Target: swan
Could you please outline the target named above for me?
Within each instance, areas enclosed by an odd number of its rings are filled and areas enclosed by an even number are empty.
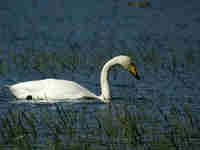
[[[18,99],[46,99],[50,100],[63,99],[74,99],[87,98],[91,98],[98,99],[105,103],[109,103],[111,98],[110,95],[110,90],[107,78],[109,69],[113,66],[117,64],[121,65],[121,66],[127,70],[139,80],[140,78],[136,71],[135,65],[131,62],[131,58],[128,56],[116,56],[107,62],[104,66],[101,72],[100,77],[101,94],[102,95],[98,96],[77,83],[72,81],[56,79],[49,78],[41,80],[28,81],[19,83],[13,85],[9,85],[7,86],[13,95]]]

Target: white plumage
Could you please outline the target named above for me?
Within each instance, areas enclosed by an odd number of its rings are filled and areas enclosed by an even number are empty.
[[[88,98],[92,98],[99,99],[105,103],[110,102],[110,92],[108,83],[107,79],[109,68],[116,64],[119,64],[130,72],[138,79],[139,79],[139,77],[136,72],[135,67],[131,62],[131,61],[130,57],[126,56],[117,56],[112,59],[105,64],[101,72],[100,82],[101,84],[101,95],[99,96],[96,95],[91,92],[77,83],[72,81],[63,80],[55,79],[48,79],[31,81],[23,82],[9,86],[8,87],[13,94],[19,99],[47,99],[51,100],[62,99],[71,99]]]

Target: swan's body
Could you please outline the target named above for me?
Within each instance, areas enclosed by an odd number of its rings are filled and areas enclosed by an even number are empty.
[[[19,99],[47,99],[51,100],[60,99],[70,99],[89,98],[93,98],[102,100],[104,102],[109,102],[110,98],[110,91],[107,79],[109,68],[116,64],[119,64],[130,72],[138,79],[139,79],[139,77],[136,72],[135,67],[131,62],[131,61],[130,57],[126,56],[117,56],[112,59],[105,64],[102,70],[101,75],[100,81],[101,83],[101,94],[102,95],[98,96],[89,91],[85,88],[78,84],[72,81],[53,79],[46,79],[42,80],[30,81],[20,83],[9,86],[8,87],[13,94]]]
[[[27,99],[28,95],[30,97],[31,95],[32,99],[68,99],[77,99],[85,97],[91,97],[98,98],[97,96],[89,91],[85,88],[74,82],[65,80],[51,79],[45,79],[43,80],[29,81],[16,84],[9,87],[9,88],[16,97],[20,99]]]

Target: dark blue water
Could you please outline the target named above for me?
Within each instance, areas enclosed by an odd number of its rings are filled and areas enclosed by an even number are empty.
[[[56,78],[76,81],[98,95],[100,94],[100,85],[99,80],[101,68],[105,62],[114,56],[121,55],[128,55],[132,57],[138,72],[141,77],[140,81],[135,80],[127,72],[116,67],[110,73],[109,79],[111,87],[111,92],[113,97],[112,104],[120,107],[127,104],[133,113],[141,105],[147,113],[157,116],[157,109],[158,107],[168,113],[172,105],[176,105],[182,111],[185,104],[191,104],[193,113],[194,111],[197,115],[200,111],[200,88],[199,77],[200,73],[199,69],[200,61],[200,43],[199,39],[200,13],[199,1],[164,1],[152,0],[150,8],[143,8],[129,7],[125,1],[68,1],[49,1],[48,3],[43,1],[24,1],[18,2],[9,0],[0,4],[0,25],[0,85],[10,84],[14,84],[19,82],[49,78]],[[46,113],[52,118],[56,118],[56,105],[62,106],[68,112],[71,108],[80,113],[81,108],[87,106],[88,121],[92,123],[95,119],[89,116],[92,114],[96,114],[96,110],[100,110],[101,115],[109,117],[110,112],[108,104],[104,104],[97,100],[82,100],[42,101],[16,100],[7,89],[0,89],[0,116],[3,117],[9,109],[13,111],[22,110],[26,112],[33,112],[42,120],[41,114]],[[48,60],[48,52],[54,52],[57,56],[55,61]],[[40,57],[40,53],[43,53],[41,62],[34,58]],[[38,127],[44,128],[39,122]]]

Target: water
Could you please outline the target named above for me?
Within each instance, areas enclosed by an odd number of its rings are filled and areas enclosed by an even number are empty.
[[[115,71],[110,71],[109,81],[111,90],[112,100],[111,100],[113,104],[125,104],[131,102],[133,106],[139,104],[146,106],[148,111],[153,111],[157,105],[166,109],[170,108],[171,103],[181,107],[186,103],[194,105],[194,107],[196,103],[196,107],[195,111],[199,111],[198,107],[200,102],[197,100],[199,97],[198,87],[193,84],[193,88],[184,86],[182,85],[186,84],[190,85],[195,79],[194,73],[193,76],[193,81],[192,78],[188,78],[189,80],[184,79],[185,83],[179,80],[179,78],[174,78],[170,72],[168,75],[168,79],[163,80],[163,76],[155,76],[154,77],[155,73],[150,74],[144,77],[142,75],[142,80],[138,81],[126,72],[123,71],[118,73],[116,77]],[[108,104],[104,104],[99,100],[92,99],[90,100],[83,99],[77,100],[56,100],[52,101],[46,100],[16,100],[9,91],[8,89],[2,88],[0,92],[0,99],[1,97],[0,106],[0,113],[5,113],[9,108],[16,109],[22,107],[30,107],[30,111],[35,111],[35,108],[42,106],[48,107],[50,105],[56,104],[58,103],[65,108],[69,108],[73,106],[79,106],[75,109],[79,109],[83,105],[88,105],[89,108],[106,106]],[[85,87],[94,93],[100,96],[100,90],[99,77],[95,74],[89,76],[82,74],[72,73],[67,73],[67,80],[72,80],[76,82]],[[3,76],[1,80],[1,84],[13,84],[17,82],[12,80],[11,81],[12,76],[8,77]],[[12,77],[15,79],[19,81],[22,77],[24,82],[32,79],[23,77],[23,73],[20,73],[20,76]],[[41,80],[41,76],[38,72],[38,75],[34,76],[34,81],[37,77]],[[58,74],[56,78],[62,78],[64,74]],[[158,78],[161,82],[156,82],[154,78]],[[127,78],[123,78],[124,75]]]
[[[56,100],[52,101],[46,100],[16,100],[8,90],[9,89],[1,89],[0,96],[0,113],[1,119],[8,115],[8,111],[12,111],[17,117],[15,118],[20,118],[19,112],[25,112],[29,119],[32,118],[30,114],[34,114],[35,119],[34,123],[37,133],[37,139],[35,142],[31,137],[28,142],[34,143],[35,147],[43,149],[47,147],[48,140],[55,143],[55,138],[58,134],[59,139],[66,144],[66,141],[70,141],[76,143],[78,138],[85,139],[85,143],[92,143],[99,149],[105,148],[105,146],[99,145],[97,141],[101,140],[105,142],[109,140],[108,135],[113,132],[116,134],[122,134],[124,131],[117,131],[119,124],[117,120],[118,116],[129,114],[133,115],[139,115],[151,117],[158,120],[163,118],[158,111],[160,108],[165,114],[169,114],[174,104],[182,113],[185,104],[192,104],[192,112],[197,115],[200,111],[199,106],[199,102],[194,99],[193,97],[189,99],[181,97],[181,95],[177,96],[170,95],[170,89],[168,95],[162,95],[160,91],[154,87],[154,89],[145,88],[144,84],[135,84],[139,83],[125,72],[120,72],[116,79],[112,75],[109,77],[112,94],[113,97],[110,104],[105,104],[98,100],[93,99],[87,100],[88,99],[70,100]],[[72,78],[77,82],[86,87],[95,93],[100,93],[99,84],[97,80],[91,80],[93,77],[74,75],[80,79]],[[166,123],[160,123],[163,127],[161,131],[155,132],[155,135],[160,132],[165,132],[168,127]],[[142,126],[145,126],[145,129],[151,129],[151,121],[145,121]],[[125,138],[113,138],[120,143],[128,140]],[[25,127],[27,126],[30,133],[32,133],[32,129],[25,122]],[[128,78],[119,79],[122,74]],[[102,132],[98,121],[102,122]],[[120,148],[123,149],[124,144],[120,144]],[[3,80],[4,83],[12,81],[7,80]],[[109,74],[113,74],[112,70]],[[139,81],[144,82],[146,81]]]
[[[0,5],[0,17],[4,20],[0,25],[1,32],[0,43],[0,85],[9,84],[14,84],[20,82],[54,77],[56,78],[76,81],[98,95],[100,94],[100,90],[99,79],[100,69],[106,61],[114,56],[123,54],[132,56],[141,80],[137,81],[123,70],[116,68],[112,69],[110,78],[111,92],[113,97],[112,104],[104,104],[97,100],[70,100],[44,101],[16,100],[7,89],[0,89],[0,118],[4,117],[10,109],[14,112],[23,111],[27,113],[31,112],[35,114],[37,118],[36,125],[43,139],[48,136],[47,125],[48,121],[55,122],[59,120],[57,109],[57,105],[63,108],[68,114],[73,111],[81,115],[84,107],[87,107],[86,112],[86,122],[92,126],[97,127],[97,122],[94,115],[99,115],[110,120],[116,116],[116,109],[110,106],[115,106],[118,110],[122,109],[126,106],[131,113],[134,113],[141,109],[155,118],[161,118],[157,108],[162,109],[165,113],[169,113],[173,105],[183,112],[185,105],[191,105],[193,114],[199,114],[200,110],[200,99],[199,68],[199,30],[199,1],[183,2],[164,2],[152,1],[150,9],[130,7],[123,1],[90,1],[78,2],[51,1],[47,3],[43,1],[22,1],[23,5],[18,2],[5,2]],[[82,124],[78,122],[78,127]]]

